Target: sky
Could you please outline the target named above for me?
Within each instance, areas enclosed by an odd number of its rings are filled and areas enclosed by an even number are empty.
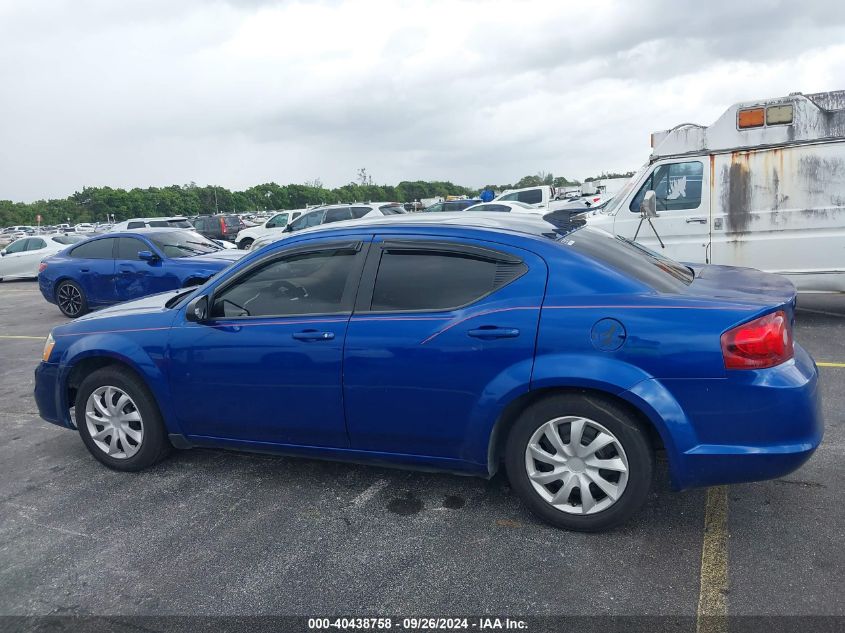
[[[146,187],[194,182],[240,189],[270,181],[282,184],[319,180],[328,187],[347,184],[363,166],[380,185],[407,180],[446,180],[472,187],[508,183],[541,171],[578,179],[604,172],[635,170],[649,158],[649,133],[685,122],[712,124],[733,102],[845,88],[845,1],[597,0],[586,2],[515,0],[360,0],[288,1],[236,0],[0,0],[0,198],[20,201],[64,197],[87,186]]]

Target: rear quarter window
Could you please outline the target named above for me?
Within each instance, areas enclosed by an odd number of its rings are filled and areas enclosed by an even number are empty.
[[[114,245],[116,240],[113,238],[94,240],[81,244],[70,251],[70,255],[73,257],[89,259],[113,259]]]

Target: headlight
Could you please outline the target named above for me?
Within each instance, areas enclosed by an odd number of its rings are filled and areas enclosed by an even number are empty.
[[[42,354],[42,362],[48,362],[52,352],[55,345],[55,341],[53,337],[51,332],[48,336],[45,342]]]

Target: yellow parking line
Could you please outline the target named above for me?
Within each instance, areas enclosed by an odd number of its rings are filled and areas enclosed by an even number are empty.
[[[817,362],[817,365],[820,367],[841,368],[845,368],[845,363],[823,362]]]
[[[46,335],[42,336],[36,336],[14,335],[0,335],[0,339],[19,339],[38,340],[42,340],[46,339]]]
[[[707,493],[700,575],[700,592],[697,612],[696,633],[727,633],[727,611],[726,595],[728,587],[728,540],[727,523],[728,507],[727,488],[722,486],[708,488]]]

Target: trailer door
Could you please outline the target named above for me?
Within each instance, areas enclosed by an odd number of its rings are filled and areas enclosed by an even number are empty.
[[[637,242],[679,261],[705,264],[710,240],[709,172],[701,158],[668,160],[656,163],[631,200],[617,211],[614,222],[614,233],[631,239],[637,234]],[[653,230],[647,221],[640,222],[640,204],[647,190],[655,190],[658,217],[652,218]],[[660,247],[655,230],[665,244],[665,250]]]

